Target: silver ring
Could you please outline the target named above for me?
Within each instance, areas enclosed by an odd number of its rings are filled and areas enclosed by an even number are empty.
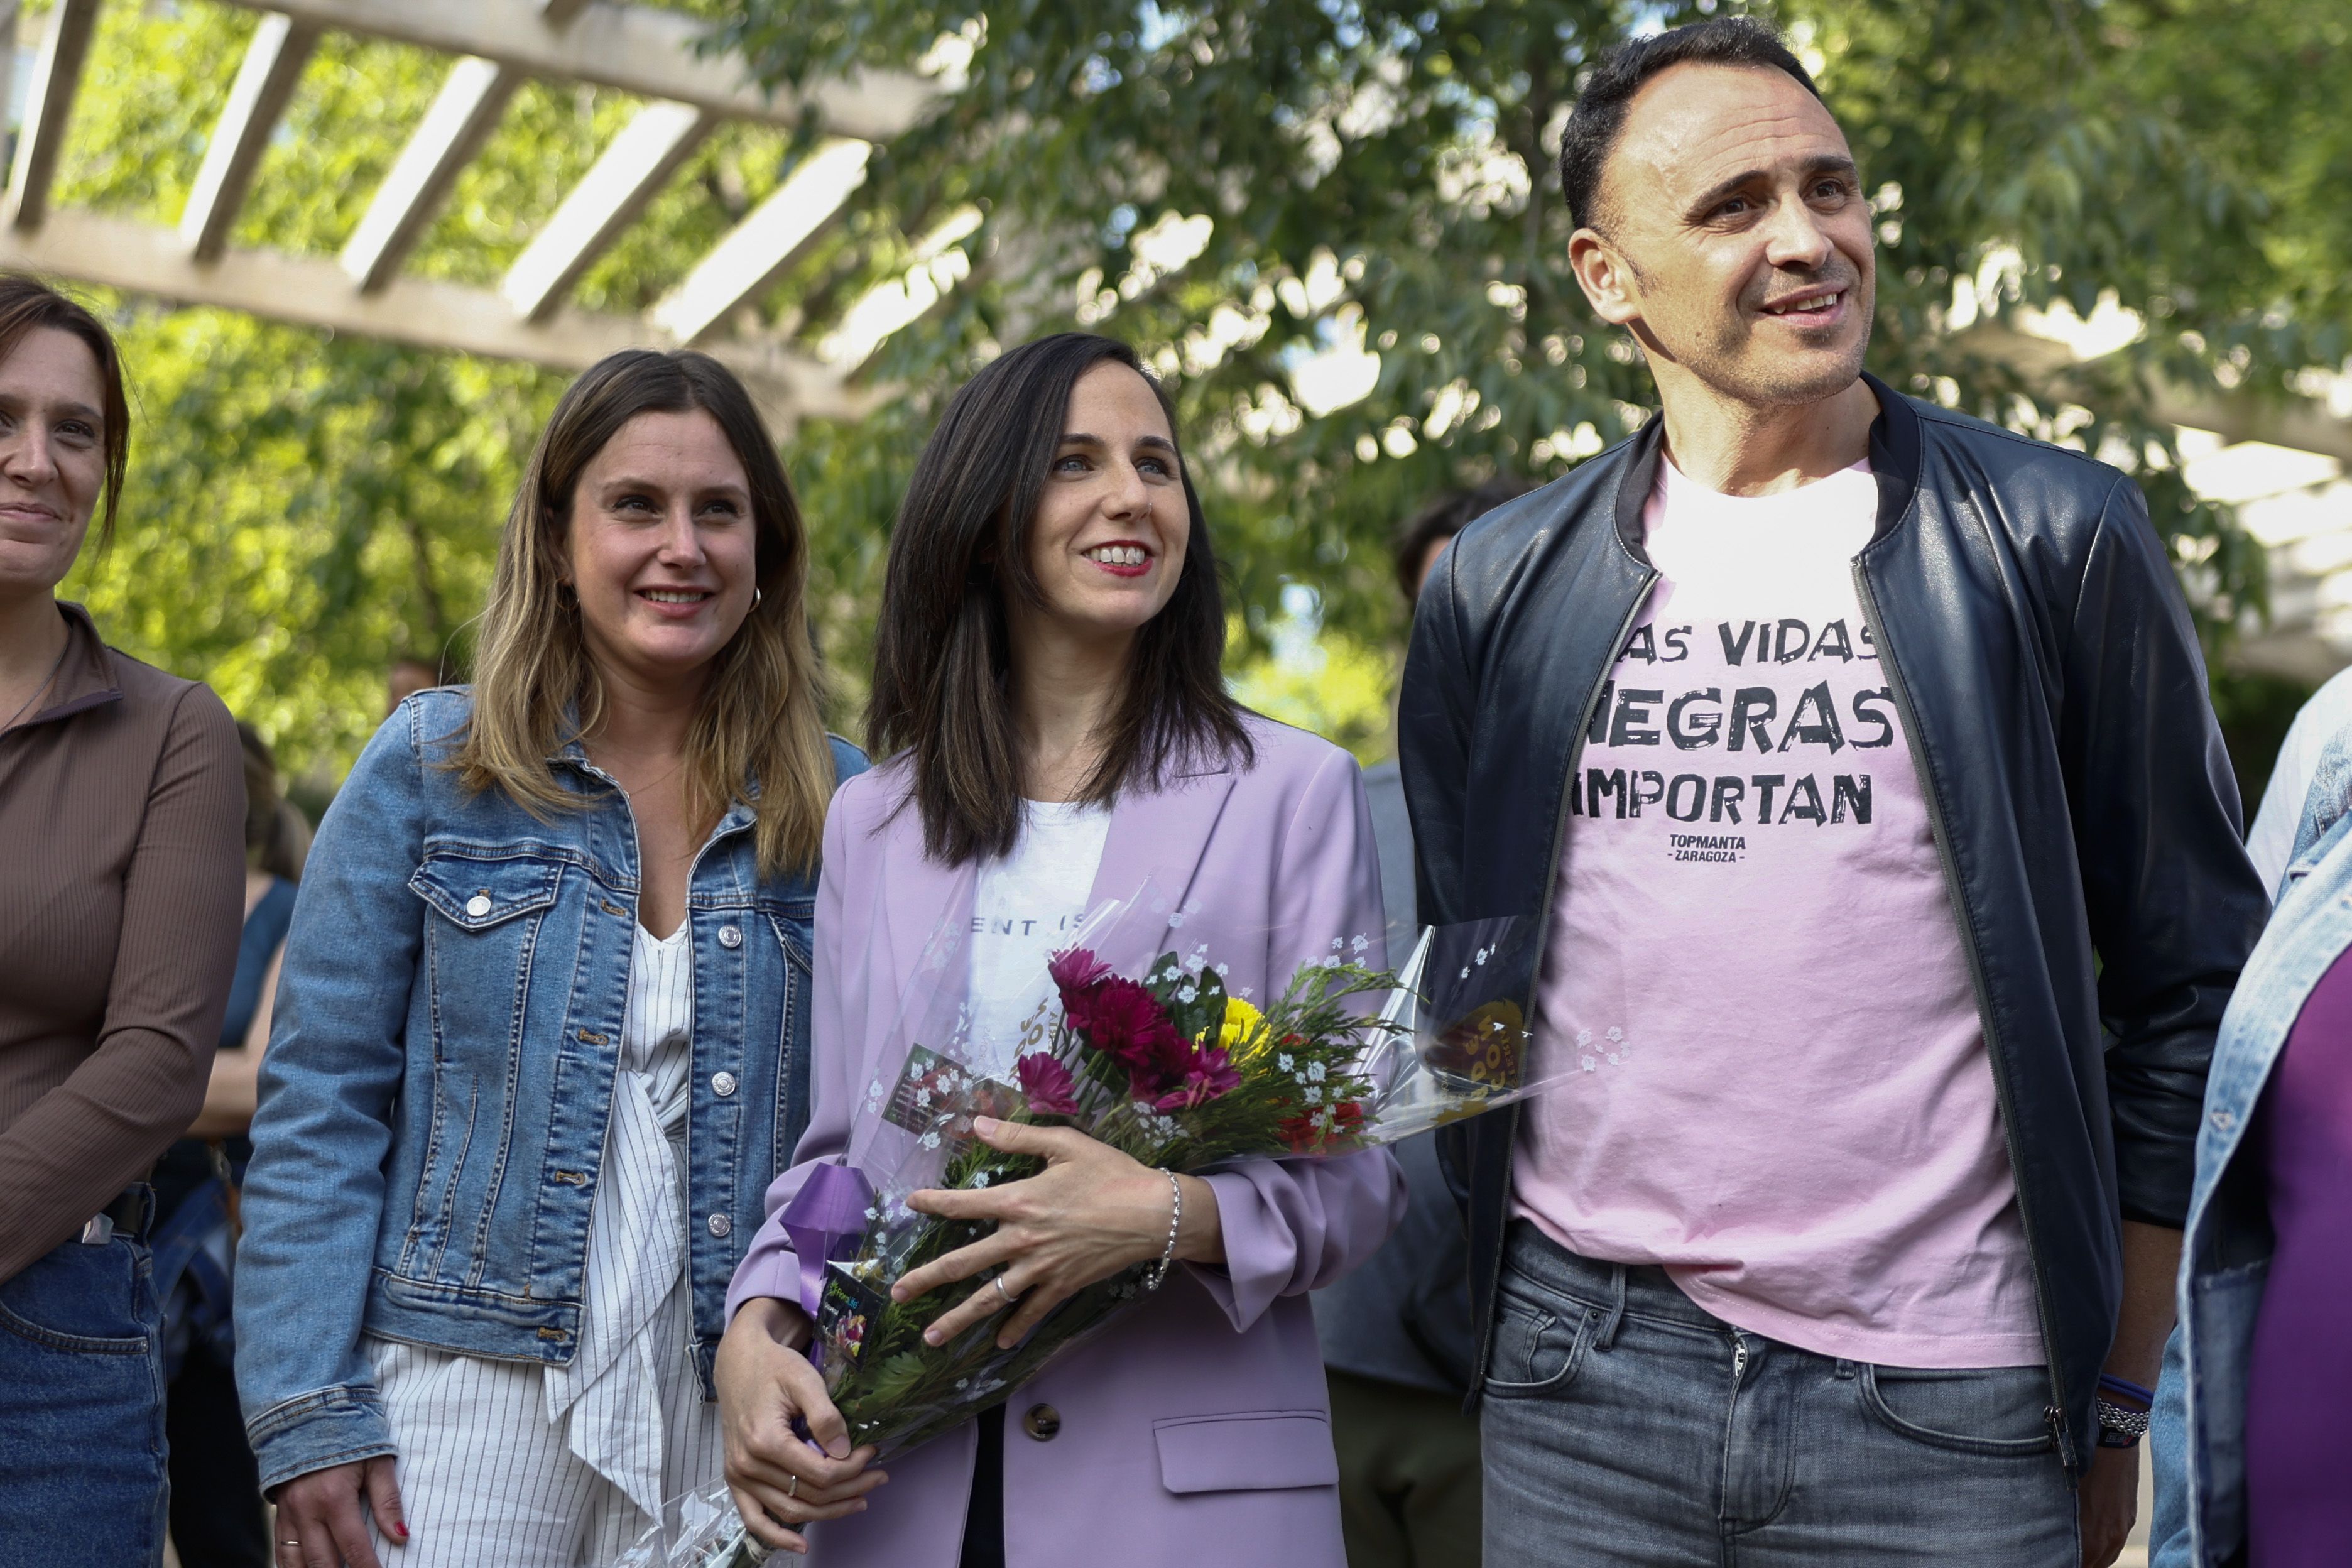
[[[1016,1304],[1018,1299],[1011,1295],[1005,1285],[1003,1274],[1000,1273],[992,1281],[1007,1307]]]
[[[787,1497],[797,1500],[797,1489],[801,1477],[795,1473],[790,1479],[787,1490]]]

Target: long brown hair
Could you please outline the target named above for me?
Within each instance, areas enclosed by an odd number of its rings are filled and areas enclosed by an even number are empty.
[[[1018,841],[1024,790],[1018,731],[1010,697],[1007,598],[1045,605],[1028,557],[1031,529],[1061,438],[1073,387],[1087,371],[1104,362],[1128,366],[1153,388],[1174,435],[1177,420],[1169,398],[1128,345],[1096,334],[1058,333],[1013,350],[986,367],[956,395],[919,457],[894,529],[878,623],[866,726],[874,754],[911,753],[911,799],[921,812],[928,854],[950,864],[1009,853]],[[1125,691],[1080,800],[1107,804],[1127,786],[1163,782],[1172,769],[1196,760],[1252,761],[1254,750],[1221,670],[1226,629],[1215,560],[1201,502],[1179,458],[1191,532],[1178,582],[1168,603],[1136,637]]]
[[[310,840],[309,826],[282,794],[274,752],[253,724],[241,720],[235,724],[241,745],[246,792],[245,839],[248,867],[289,881],[299,881]]]
[[[88,308],[39,279],[19,273],[0,273],[0,362],[12,355],[27,332],[43,327],[66,331],[83,341],[97,360],[102,394],[101,448],[105,473],[98,531],[100,551],[110,546],[126,474],[130,439],[130,416],[120,355],[110,332]]]
[[[687,740],[686,797],[698,834],[707,832],[739,797],[757,813],[758,859],[763,876],[815,864],[835,772],[822,718],[823,677],[805,618],[806,536],[782,464],[748,393],[728,369],[701,353],[630,350],[612,354],[587,371],[565,392],[534,451],[505,527],[478,641],[472,716],[454,764],[470,789],[499,788],[539,816],[581,804],[558,780],[549,758],[598,724],[606,697],[585,647],[576,597],[560,590],[572,501],[583,469],[624,426],[642,414],[703,411],[718,424],[745,469],[755,528],[757,604],[715,659]]]

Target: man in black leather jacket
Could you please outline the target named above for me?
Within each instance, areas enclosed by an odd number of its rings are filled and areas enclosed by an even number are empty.
[[[2207,1062],[2224,1003],[2265,916],[2191,623],[2137,489],[2101,463],[1906,397],[1861,372],[1873,304],[1872,220],[1848,147],[1799,62],[1761,26],[1727,20],[1632,44],[1596,68],[1562,138],[1573,265],[1596,314],[1633,336],[1656,377],[1664,412],[1634,437],[1468,528],[1438,563],[1420,604],[1401,702],[1400,746],[1427,921],[1518,917],[1507,963],[1541,1065],[1577,1057],[1583,1071],[1536,1100],[1447,1129],[1444,1152],[1467,1206],[1487,1478],[1486,1546],[1492,1561],[2061,1563],[2112,1562],[2134,1511],[2135,1433],[2166,1334]],[[1706,593],[1738,596],[1707,551],[1780,569],[1833,536],[1849,540],[1804,589],[1830,608],[1761,621],[1705,615]]]

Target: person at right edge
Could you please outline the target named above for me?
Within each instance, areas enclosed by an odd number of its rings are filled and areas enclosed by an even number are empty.
[[[1541,1059],[1570,1059],[1570,1080],[1531,1104],[1446,1129],[1440,1148],[1467,1192],[1489,1561],[1665,1564],[2107,1564],[2133,1519],[2138,1438],[2168,1329],[2208,1062],[2224,1003],[2265,918],[2190,619],[2137,488],[2105,465],[1900,395],[1862,371],[1874,306],[1873,224],[1863,174],[1801,65],[1766,26],[1721,19],[1627,44],[1595,67],[1561,138],[1571,265],[1596,316],[1628,331],[1651,365],[1663,409],[1635,437],[1469,528],[1439,561],[1420,602],[1399,721],[1425,921],[1518,916],[1522,937],[1503,957]]]

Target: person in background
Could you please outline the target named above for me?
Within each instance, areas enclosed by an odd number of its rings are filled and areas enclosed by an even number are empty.
[[[764,1215],[760,1200],[805,1121],[811,910],[827,798],[864,759],[823,729],[822,679],[803,608],[807,538],[777,451],[740,382],[707,355],[626,351],[600,361],[565,392],[532,456],[500,541],[474,685],[412,695],[378,731],[323,820],[294,910],[255,1122],[237,1263],[237,1378],[262,1483],[277,1496],[277,1568],[566,1568],[610,1561],[655,1521],[663,1500],[718,1479],[721,1455],[709,1378],[732,1269]]]
[[[444,684],[437,662],[416,654],[403,654],[394,658],[388,669],[386,710],[387,716],[410,696]]]
[[[1490,1559],[2052,1568],[2113,1562],[2134,1520],[2140,1439],[2167,1332],[2215,1030],[2269,906],[2242,845],[2237,797],[2189,609],[2137,488],[2111,467],[1903,395],[1864,374],[1876,279],[1868,179],[1800,59],[1761,22],[1724,17],[1625,43],[1593,66],[1561,133],[1570,264],[1594,314],[1626,332],[1655,380],[1661,409],[1637,434],[1458,538],[1423,594],[1401,701],[1400,753],[1414,823],[1425,921],[1516,917],[1533,929],[1502,961],[1543,1060],[1572,1071],[1545,1096],[1440,1135],[1469,1190]]]
[[[2352,1402],[2352,1343],[2345,1334],[2347,1301],[2352,1299],[2352,731],[2338,725],[2315,757],[2275,911],[2243,971],[2222,1022],[2210,1075],[2180,1279],[2181,1322],[2168,1351],[2162,1414],[2169,1440],[2157,1448],[2158,1511],[2149,1560],[2159,1568],[2335,1568],[2352,1560],[2352,1486],[2347,1486],[2341,1415]]]
[[[244,795],[236,728],[215,695],[107,647],[85,610],[54,597],[99,515],[100,549],[106,548],[124,480],[130,428],[121,368],[110,334],[86,309],[31,279],[0,275],[0,1566],[155,1564],[164,1547],[166,1500],[159,1310],[146,1244],[152,1165],[199,1110],[236,965]]]
[[[1460,1213],[1443,1176],[1433,1132],[1405,1142],[1393,1151],[1408,1180],[1409,1205],[1398,1230],[1361,1269],[1314,1294],[1317,1326],[1329,1384],[1347,1553],[1350,1568],[1475,1568],[1480,1560],[1480,1471],[1477,1419],[1464,1410],[1475,1341],[1470,1316],[1466,1244]],[[1400,967],[1410,959],[1418,938],[1411,826],[1398,765],[1392,759],[1364,770],[1364,784],[1381,867],[1390,963]],[[1415,603],[1429,569],[1454,536],[1476,518],[1527,491],[1525,482],[1497,479],[1468,490],[1446,491],[1425,503],[1399,531],[1393,549],[1398,584],[1408,606]]]
[[[2352,723],[2352,669],[2346,669],[2324,683],[2298,711],[2284,739],[2246,841],[2248,852],[2267,890],[2277,894],[2304,819],[2307,793],[2322,757],[2338,732]]]
[[[169,1148],[155,1168],[154,1283],[163,1303],[173,1547],[183,1568],[268,1568],[272,1559],[257,1466],[247,1439],[235,1384],[232,1279],[237,1193],[252,1150],[247,1135],[256,1107],[257,1080],[309,832],[280,795],[274,755],[252,725],[237,723],[246,774],[246,902],[235,976],[203,1109],[186,1135]]]
[[[1202,1177],[1153,1170],[1073,1129],[979,1121],[981,1138],[1045,1161],[1038,1175],[979,1190],[914,1194],[919,1210],[998,1224],[982,1240],[910,1272],[893,1288],[901,1301],[990,1268],[995,1286],[971,1293],[929,1331],[941,1343],[980,1323],[1008,1349],[1072,1292],[1140,1263],[1160,1271],[1133,1308],[961,1427],[871,1469],[804,1352],[812,1334],[783,1208],[819,1163],[844,1153],[926,940],[944,916],[992,932],[969,951],[969,1004],[986,1021],[1045,963],[1069,922],[1149,885],[1181,905],[1182,940],[1213,954],[1235,996],[1269,996],[1350,936],[1381,962],[1377,862],[1354,759],[1329,742],[1238,709],[1221,677],[1225,625],[1209,528],[1183,461],[1171,404],[1129,346],[1096,335],[1063,332],[1006,352],[957,393],[918,460],[893,536],[877,631],[868,738],[887,761],[839,793],[829,816],[818,910],[811,1127],[736,1278],[719,1367],[730,1488],[751,1531],[834,1568],[1342,1568],[1344,1552],[1324,1384],[1307,1295],[1376,1251],[1402,1210],[1402,1184],[1386,1152],[1238,1163]],[[1132,973],[1171,936],[1168,926],[1142,921],[1099,956]]]

